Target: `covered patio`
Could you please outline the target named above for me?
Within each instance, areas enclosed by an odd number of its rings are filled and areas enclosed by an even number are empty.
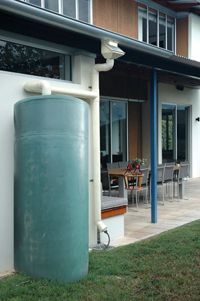
[[[200,202],[199,198],[200,192],[200,178],[197,178],[188,180],[185,186],[185,198],[179,201],[175,198],[171,203],[171,199],[166,199],[164,206],[159,203],[157,208],[158,212],[158,223],[151,223],[151,210],[150,206],[145,206],[143,202],[140,203],[138,208],[136,209],[135,205],[128,207],[128,211],[125,215],[125,236],[116,240],[112,242],[112,246],[120,246],[146,239],[153,236],[188,223],[200,219]]]

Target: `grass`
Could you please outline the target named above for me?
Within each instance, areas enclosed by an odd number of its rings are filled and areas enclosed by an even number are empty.
[[[121,301],[144,300],[183,301],[200,300],[200,220],[190,224],[157,236],[151,239],[123,247],[116,248],[108,251],[94,252],[90,253],[90,264],[88,277],[78,283],[72,284],[60,284],[45,280],[35,280],[29,277],[22,275],[16,275],[5,278],[0,281],[0,301],[69,301],[79,300],[96,301]]]

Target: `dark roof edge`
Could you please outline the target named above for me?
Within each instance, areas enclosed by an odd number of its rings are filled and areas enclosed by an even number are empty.
[[[156,55],[160,57],[169,57],[173,55],[173,53],[167,50],[161,49],[151,45],[145,44],[139,41],[105,29],[100,28],[94,25],[79,21],[66,16],[61,15],[54,12],[43,9],[24,2],[14,0],[0,0],[0,10],[18,15],[43,23],[68,30],[73,31],[85,35],[89,36],[95,39],[106,40],[110,39],[115,41],[119,43],[119,45],[129,48],[138,50]]]
[[[92,38],[97,41],[98,40],[113,40],[117,41],[123,50],[123,46],[128,55],[128,50],[135,50],[138,52],[146,53],[155,58],[159,58],[164,61],[173,62],[182,66],[195,69],[195,78],[199,74],[198,79],[200,76],[200,62],[188,59],[188,58],[177,56],[171,52],[167,50],[161,49],[155,46],[146,44],[137,40],[122,35],[108,30],[104,29],[58,14],[32,5],[24,2],[14,0],[0,0],[0,9],[4,12],[9,13],[27,18],[30,20],[34,20],[40,23],[51,25],[58,28],[69,31],[81,34]],[[189,76],[191,76],[193,72]]]

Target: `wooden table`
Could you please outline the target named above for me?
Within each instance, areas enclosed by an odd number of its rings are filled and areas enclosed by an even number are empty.
[[[140,183],[143,177],[143,174],[140,174],[127,171],[127,169],[125,168],[116,168],[112,169],[108,169],[108,175],[111,177],[116,177],[118,178],[119,190],[119,197],[123,197],[127,198],[127,190],[126,188],[127,184],[127,180],[125,179],[132,178],[137,178],[141,179],[139,182]]]
[[[134,174],[130,172],[129,171],[128,173],[126,168],[114,168],[108,170],[108,175],[112,177],[116,177],[118,178],[119,190],[119,196],[127,198],[127,189],[125,189],[125,175],[127,178],[130,177],[141,178],[142,181],[143,174]],[[184,183],[183,181],[179,183],[179,187],[176,188],[179,189],[179,193],[180,199],[183,199],[184,197]],[[174,172],[178,172],[180,170],[180,166],[175,165],[174,168]],[[173,194],[175,197],[175,185],[173,185]],[[140,180],[139,183],[141,183]],[[150,172],[151,174],[151,169]]]

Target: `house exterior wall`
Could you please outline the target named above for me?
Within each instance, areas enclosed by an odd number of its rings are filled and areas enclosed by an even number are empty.
[[[191,177],[200,177],[200,158],[199,154],[200,150],[200,138],[199,134],[200,128],[200,124],[195,120],[200,114],[200,89],[190,89],[186,88],[182,91],[178,91],[175,86],[167,84],[159,83],[158,86],[158,163],[162,163],[162,103],[171,104],[186,105],[191,106],[190,112],[189,139],[189,160],[191,164]]]
[[[138,34],[138,12],[137,3],[132,0],[100,0],[102,1],[97,0],[93,0],[93,24],[97,26],[134,38],[137,38]]]
[[[13,112],[14,104],[18,101],[24,98],[30,97],[31,93],[26,93],[23,89],[24,83],[29,80],[44,79],[44,78],[33,76],[1,71],[0,72],[0,84],[1,88],[0,93],[0,104],[1,108],[0,113],[0,139],[1,143],[0,152],[0,209],[0,274],[12,271],[14,267],[13,249],[14,215],[14,191],[13,187],[14,181],[14,133]],[[94,58],[84,55],[77,55],[74,59],[74,81],[79,84],[76,84],[64,81],[49,79],[45,79],[54,86],[65,87],[76,87],[78,92],[79,89],[88,89],[88,86],[91,86],[91,76],[94,65]],[[89,196],[90,194],[89,207],[89,229],[90,245],[94,245],[96,242],[96,228],[94,222],[94,205],[92,199],[93,190],[92,183],[90,183]],[[89,173],[89,177],[92,178],[92,171],[91,162],[90,160]],[[90,146],[91,148],[92,142],[90,138]],[[89,158],[91,161],[91,157],[89,153]]]
[[[177,19],[176,24],[176,35],[177,39],[176,44],[176,54],[179,55],[186,57],[188,57],[188,45],[189,25],[188,17],[184,17],[186,18]]]
[[[200,16],[194,15],[195,14],[190,14],[189,17],[189,58],[195,60],[200,61]]]

